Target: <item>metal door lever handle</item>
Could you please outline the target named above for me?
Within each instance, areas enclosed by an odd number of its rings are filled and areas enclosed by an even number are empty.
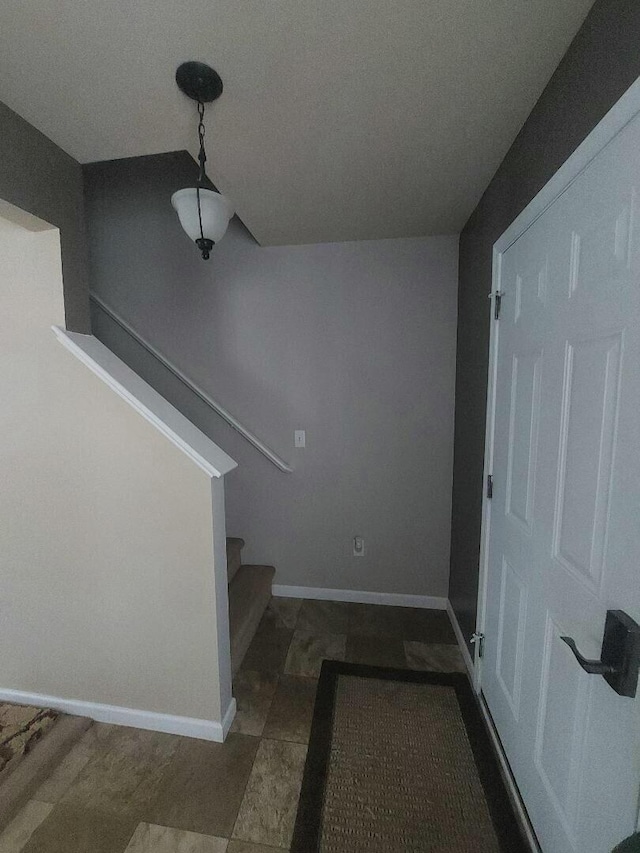
[[[574,640],[570,637],[561,635],[560,639],[564,641],[569,647],[582,668],[588,673],[602,675],[615,672],[616,670],[612,665],[604,663],[600,660],[586,659],[579,651]]]
[[[615,692],[622,696],[633,698],[636,694],[640,664],[640,625],[621,610],[607,610],[600,660],[590,660],[583,657],[578,650],[572,637],[564,636],[560,637],[569,647],[582,668],[588,673],[602,675]]]

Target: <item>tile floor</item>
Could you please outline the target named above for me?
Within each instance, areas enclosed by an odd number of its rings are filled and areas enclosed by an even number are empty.
[[[405,608],[273,598],[233,685],[239,709],[231,731],[224,744],[95,723],[0,837],[0,853],[195,853],[266,853],[287,850],[291,842],[319,671],[324,658],[403,668],[465,671],[446,613]]]

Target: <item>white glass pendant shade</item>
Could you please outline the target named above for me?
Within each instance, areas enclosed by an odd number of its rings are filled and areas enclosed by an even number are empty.
[[[234,211],[232,206],[228,199],[219,193],[206,189],[200,189],[200,204],[202,220],[202,229],[204,238],[210,240],[215,244],[224,236]],[[185,188],[174,193],[171,198],[171,202],[178,215],[182,227],[192,241],[198,240],[201,236],[197,197],[197,190],[193,188]]]

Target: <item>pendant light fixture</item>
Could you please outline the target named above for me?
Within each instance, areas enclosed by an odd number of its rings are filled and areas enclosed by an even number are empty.
[[[205,187],[206,177],[205,127],[204,122],[205,104],[212,102],[219,98],[223,90],[223,83],[216,71],[204,63],[189,61],[180,65],[176,72],[176,82],[182,92],[197,103],[198,114],[199,162],[199,173],[196,187],[179,190],[172,195],[171,202],[177,213],[183,229],[199,248],[204,260],[209,259],[211,249],[224,236],[229,222],[234,212],[230,201],[221,194]]]

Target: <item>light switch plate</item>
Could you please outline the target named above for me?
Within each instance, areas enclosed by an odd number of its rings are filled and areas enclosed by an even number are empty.
[[[294,435],[294,446],[297,448],[306,448],[306,434],[305,430],[295,430]]]

